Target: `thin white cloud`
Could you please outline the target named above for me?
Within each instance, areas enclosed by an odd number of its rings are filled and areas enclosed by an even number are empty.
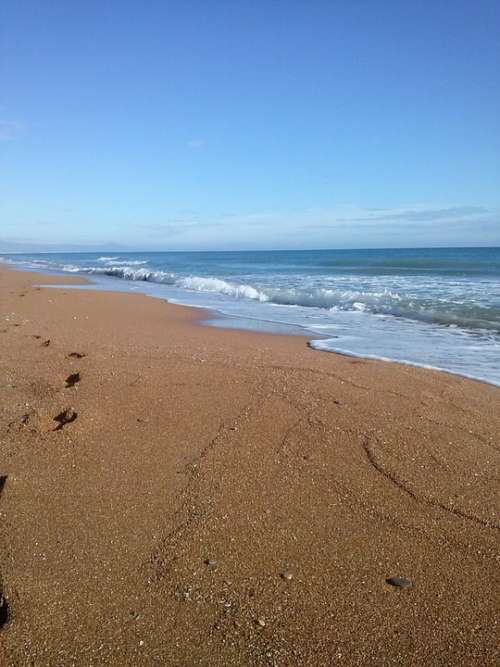
[[[302,230],[308,229],[359,228],[374,227],[391,225],[408,229],[431,223],[456,223],[470,221],[483,221],[499,217],[499,211],[490,210],[481,206],[432,206],[419,204],[392,208],[375,209],[353,205],[340,205],[330,208],[313,208],[284,212],[278,211],[253,213],[242,215],[233,214],[223,217],[222,221],[233,227],[268,227],[277,229],[282,228]]]
[[[269,211],[206,217],[199,214],[173,217],[156,224],[152,224],[141,226],[148,232],[163,236],[192,236],[194,240],[204,229],[215,228],[230,230],[231,236],[245,238],[250,234],[265,239],[271,236],[283,234],[303,235],[312,232],[322,233],[365,234],[368,230],[395,233],[413,233],[433,227],[443,230],[450,229],[455,225],[484,224],[492,220],[499,221],[500,213],[480,206],[440,206],[418,205],[379,209],[375,210],[354,205],[340,205],[329,209],[312,208],[286,212],[282,211]]]
[[[23,128],[23,124],[18,121],[12,121],[0,119],[0,141],[4,142],[12,140],[16,138],[19,134]]]
[[[455,206],[443,208],[433,208],[418,206],[417,207],[398,209],[384,209],[380,210],[366,209],[367,215],[359,217],[349,217],[337,221],[358,222],[393,222],[391,221],[412,222],[443,221],[452,221],[475,217],[473,218],[483,217],[490,213],[486,208],[479,206]]]
[[[187,142],[188,149],[189,148],[195,150],[200,149],[204,147],[206,143],[204,139],[192,139]]]
[[[500,210],[473,205],[452,205],[447,203],[438,205],[420,204],[376,209],[348,204],[325,208],[236,212],[204,215],[201,211],[181,210],[160,220],[122,225],[112,232],[109,227],[103,240],[89,231],[87,238],[75,238],[72,229],[61,224],[41,226],[42,217],[31,226],[14,221],[3,232],[5,237],[0,237],[0,252],[19,250],[24,246],[52,249],[56,247],[73,248],[77,244],[111,249],[109,238],[121,239],[120,246],[145,249],[202,250],[288,248],[395,247],[461,245],[500,245]],[[26,242],[16,237],[20,228],[25,230]],[[35,227],[41,227],[35,235]]]

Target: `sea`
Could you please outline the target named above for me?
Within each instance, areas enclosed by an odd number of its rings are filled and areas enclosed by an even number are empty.
[[[389,360],[446,371],[500,385],[500,248],[473,248],[203,252],[125,252],[10,254],[1,259],[21,268],[60,274],[82,275],[90,280],[92,289],[138,291],[176,303],[208,309],[207,325],[272,332],[306,335],[315,350],[375,359]]]

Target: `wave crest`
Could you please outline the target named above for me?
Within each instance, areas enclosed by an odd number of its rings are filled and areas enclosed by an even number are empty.
[[[132,281],[142,281],[163,284],[195,292],[215,293],[238,299],[247,299],[279,305],[326,309],[333,313],[338,312],[367,313],[373,315],[398,317],[422,322],[470,329],[500,332],[500,309],[493,306],[484,306],[472,303],[467,304],[441,301],[433,299],[413,298],[388,289],[378,291],[372,290],[367,291],[343,289],[331,287],[257,287],[250,284],[231,282],[212,276],[181,276],[163,271],[155,271],[143,267],[137,268],[135,260],[127,263],[117,262],[109,266],[83,267],[69,264],[62,267],[64,272],[104,275]]]
[[[214,292],[237,298],[246,298],[264,302],[271,300],[265,293],[250,285],[242,284],[233,284],[221,279],[208,277],[205,278],[201,277],[194,276],[178,279],[175,283],[177,287],[188,289],[195,291],[208,292]]]

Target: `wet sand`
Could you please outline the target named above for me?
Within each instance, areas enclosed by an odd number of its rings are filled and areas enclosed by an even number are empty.
[[[5,665],[87,666],[92,665],[498,665],[500,661],[500,388],[442,373],[312,351],[304,338],[215,329],[198,324],[202,312],[140,295],[35,287],[41,283],[71,281],[0,268],[0,570],[3,602],[0,608],[0,664]],[[409,581],[387,583],[391,577],[406,577]]]

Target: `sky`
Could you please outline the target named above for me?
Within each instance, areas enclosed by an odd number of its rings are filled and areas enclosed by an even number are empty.
[[[500,2],[496,0],[261,0],[97,1],[84,2],[3,0],[0,9],[0,252],[87,249],[187,250],[341,248],[500,245]]]

